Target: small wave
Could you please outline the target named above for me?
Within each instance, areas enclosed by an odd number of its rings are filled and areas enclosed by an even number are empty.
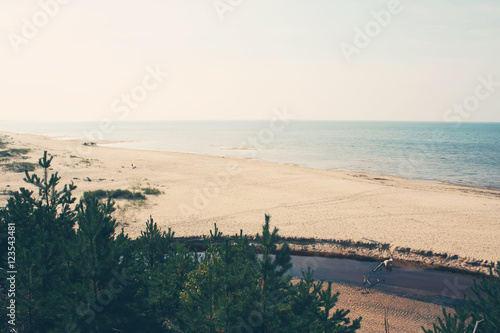
[[[50,134],[46,136],[49,136],[51,139],[63,141],[76,140],[80,140],[80,138],[76,136],[71,136],[53,135]]]
[[[241,147],[219,147],[220,150],[255,150],[255,148]]]

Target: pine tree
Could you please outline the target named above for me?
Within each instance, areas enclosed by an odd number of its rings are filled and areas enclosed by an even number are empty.
[[[475,280],[472,290],[476,297],[471,299],[466,309],[471,313],[471,326],[477,326],[476,333],[489,332],[500,332],[500,269],[497,268],[495,272],[491,269],[489,278],[482,278],[478,284]],[[497,262],[497,267],[499,267],[500,262]]]
[[[291,299],[290,328],[295,332],[303,332],[307,331],[312,332],[319,331],[320,313],[320,308],[319,293],[322,286],[322,282],[314,282],[313,277],[313,270],[309,267],[307,271],[302,271],[302,277],[300,281],[291,291]]]
[[[496,271],[490,270],[490,276],[483,278],[478,282],[474,281],[474,285],[471,288],[474,294],[473,298],[464,295],[466,304],[455,308],[455,313],[448,313],[443,306],[443,317],[438,319],[437,323],[434,323],[432,329],[421,328],[426,333],[479,333],[500,332],[500,271],[497,267]]]
[[[423,331],[426,333],[463,333],[472,332],[471,328],[467,329],[469,320],[470,322],[469,314],[461,308],[457,308],[457,310],[454,314],[448,313],[443,306],[442,313],[443,311],[443,318],[438,318],[437,323],[433,324],[433,330],[428,330],[422,327]]]
[[[210,232],[210,237],[204,237],[204,241],[208,248],[200,257],[200,262],[194,270],[188,273],[184,288],[180,294],[181,302],[181,310],[180,315],[181,327],[188,332],[196,332],[200,331],[212,333],[218,331],[220,327],[224,327],[224,284],[223,275],[224,269],[219,246],[224,240],[224,239],[216,224],[214,224],[214,230]]]
[[[152,219],[146,222],[145,231],[141,231],[141,236],[136,240],[137,246],[135,251],[138,259],[141,273],[141,280],[143,281],[147,300],[146,309],[147,315],[151,317],[154,322],[162,324],[167,328],[174,329],[178,324],[175,318],[179,311],[179,294],[182,288],[187,271],[192,270],[195,264],[194,256],[188,252],[186,248],[175,241],[174,236],[175,233],[169,227],[167,232],[162,231]]]
[[[183,290],[180,294],[181,302],[181,309],[180,318],[184,330],[188,332],[216,332],[223,324],[221,317],[221,306],[223,295],[223,282],[219,277],[222,270],[222,263],[220,255],[216,245],[212,245],[205,254],[201,262],[196,269],[188,273],[186,281]]]
[[[232,243],[229,239],[225,239],[220,251],[223,267],[222,275],[224,291],[223,289],[224,297],[222,306],[224,311],[222,312],[224,325],[223,332],[235,332],[242,331],[255,308],[255,304],[259,297],[258,278],[257,272],[254,268],[256,264],[257,254],[254,248],[249,245],[248,239],[240,230],[240,234],[235,236],[235,241]]]
[[[53,330],[61,324],[71,305],[71,300],[65,292],[65,288],[69,288],[69,266],[71,262],[70,249],[75,239],[74,227],[75,223],[75,215],[71,206],[75,200],[72,195],[72,191],[77,187],[72,184],[67,185],[61,190],[57,189],[61,178],[56,173],[48,175],[52,159],[44,151],[44,156],[37,161],[43,169],[43,178],[26,172],[24,180],[29,184],[38,188],[38,196],[33,195],[32,191],[22,188],[10,198],[6,207],[0,213],[0,229],[7,230],[8,224],[15,225],[16,268],[18,272],[16,278],[17,328],[22,331],[31,332],[48,332]],[[8,261],[2,250],[2,265]]]
[[[79,286],[77,297],[80,301],[76,308],[76,319],[71,323],[79,330],[93,332],[107,332],[111,331],[134,332],[141,327],[149,326],[148,318],[143,315],[145,295],[141,283],[138,279],[138,273],[136,259],[132,252],[131,241],[123,231],[116,236],[117,221],[110,215],[114,210],[113,201],[101,202],[94,196],[87,196],[76,206],[78,225],[76,247],[78,254],[75,259],[73,280],[75,285]]]
[[[260,291],[260,298],[258,302],[261,319],[262,324],[257,329],[263,333],[272,331],[275,328],[279,328],[282,322],[278,313],[284,310],[284,300],[290,284],[291,279],[291,275],[286,273],[292,266],[291,261],[290,250],[288,244],[284,243],[279,251],[277,251],[277,246],[280,239],[276,226],[272,232],[270,230],[270,216],[265,214],[265,223],[262,228],[262,235],[257,234],[256,239],[258,243],[258,248],[262,254],[262,258],[258,260],[256,265],[259,281]],[[271,255],[275,253],[274,259]]]
[[[307,271],[302,271],[303,275],[299,283],[298,282],[292,290],[290,299],[291,307],[289,332],[295,332],[334,333],[351,333],[360,328],[361,317],[356,319],[352,322],[347,316],[350,310],[338,309],[332,312],[338,300],[339,292],[332,293],[332,282],[327,282],[324,289],[324,282],[320,281],[314,281],[313,276],[313,271],[309,267]]]
[[[325,290],[323,290],[319,293],[320,307],[321,307],[320,316],[321,333],[352,333],[359,329],[362,318],[360,317],[356,319],[351,323],[351,321],[347,316],[351,311],[343,309],[338,309],[332,314],[330,314],[332,309],[334,308],[338,300],[339,292],[332,293],[332,282],[329,281]]]
[[[159,229],[157,225],[150,216],[150,220],[146,222],[146,226],[144,231],[141,231],[141,235],[137,240],[141,260],[150,270],[154,270],[155,267],[166,262],[167,252],[170,251],[174,235],[170,228],[168,234]]]

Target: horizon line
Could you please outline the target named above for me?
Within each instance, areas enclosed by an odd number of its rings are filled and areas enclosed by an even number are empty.
[[[292,122],[309,121],[324,121],[347,122],[407,122],[430,123],[447,123],[451,124],[464,123],[500,123],[500,121],[458,121],[430,120],[385,120],[369,119],[365,120],[355,119],[287,119]],[[159,119],[125,120],[117,120],[107,119],[107,121],[114,123],[123,123],[146,122],[177,122],[175,121],[183,122],[191,122],[230,121],[269,121],[269,118],[264,118],[260,119]],[[99,120],[0,120],[0,124],[3,123],[70,123],[99,122],[104,119]]]

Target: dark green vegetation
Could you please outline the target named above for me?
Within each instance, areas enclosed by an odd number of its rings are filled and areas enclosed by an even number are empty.
[[[474,283],[473,289],[474,297],[465,299],[465,305],[460,306],[455,308],[455,313],[447,313],[443,307],[443,317],[439,318],[438,322],[434,324],[432,329],[422,328],[425,333],[485,333],[500,332],[500,269],[496,269],[495,274],[492,270],[488,279],[483,279],[478,283]]]
[[[17,157],[26,154],[31,150],[29,149],[19,148],[16,148],[12,149],[8,149],[0,151],[0,158],[13,157]]]
[[[103,199],[107,198],[112,199],[142,200],[146,199],[146,195],[159,195],[164,193],[156,188],[148,187],[146,188],[142,188],[142,192],[138,191],[133,191],[120,189],[112,190],[101,190],[103,189],[92,191],[84,192],[84,198],[87,199],[91,197],[94,197],[98,199]]]
[[[143,193],[147,195],[158,195],[163,194],[163,192],[155,188],[149,187],[145,188],[142,188]]]
[[[333,309],[339,296],[330,289],[322,290],[322,284],[312,281],[312,271],[304,272],[304,278],[297,284],[292,284],[288,270],[291,266],[290,250],[286,243],[278,249],[279,236],[276,228],[272,229],[267,215],[261,233],[256,236],[257,248],[251,246],[247,237],[241,233],[232,238],[226,237],[215,227],[205,239],[207,250],[202,256],[191,251],[177,241],[172,230],[162,231],[152,219],[147,222],[139,238],[133,241],[122,231],[117,233],[117,223],[112,216],[114,206],[110,197],[105,201],[99,200],[96,195],[88,195],[77,202],[72,193],[76,187],[71,183],[61,188],[58,173],[49,174],[51,159],[46,154],[38,161],[44,173],[41,177],[26,172],[25,181],[39,190],[34,192],[23,188],[13,194],[6,207],[0,210],[0,241],[0,307],[6,320],[0,321],[0,332],[7,332],[12,328],[5,316],[11,300],[15,299],[16,312],[15,323],[16,332],[321,332],[355,332],[360,326],[361,318],[351,321],[347,316],[349,310]],[[15,251],[15,291],[10,290],[8,258],[14,255]],[[259,258],[256,250],[263,254]]]
[[[140,192],[134,192],[127,190],[117,189],[115,190],[99,190],[87,192],[84,193],[84,199],[88,199],[92,197],[99,199],[107,198],[112,199],[116,199],[139,200],[143,200],[147,198]]]
[[[0,138],[0,149],[4,149],[0,151],[0,161],[10,163],[5,163],[1,165],[5,171],[19,172],[34,171],[38,165],[33,163],[25,162],[12,161],[12,159],[26,159],[27,157],[23,155],[28,153],[31,149],[23,148],[7,148],[7,143],[4,138]]]
[[[13,163],[8,163],[2,164],[2,165],[6,171],[10,171],[20,173],[28,171],[29,172],[34,171],[38,165],[34,163],[26,162],[11,162]]]

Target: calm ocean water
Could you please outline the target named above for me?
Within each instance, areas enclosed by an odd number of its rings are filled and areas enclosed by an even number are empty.
[[[370,122],[348,121],[292,121],[288,122],[252,121],[159,121],[153,122],[113,122],[111,131],[100,130],[98,122],[56,123],[0,122],[0,130],[48,135],[61,139],[78,138],[93,142],[100,139],[125,141],[111,146],[131,148],[196,153],[258,159],[275,162],[294,164],[312,168],[354,171],[401,176],[406,178],[424,181],[456,183],[496,189],[500,189],[500,123],[466,123],[458,124],[430,122]]]

